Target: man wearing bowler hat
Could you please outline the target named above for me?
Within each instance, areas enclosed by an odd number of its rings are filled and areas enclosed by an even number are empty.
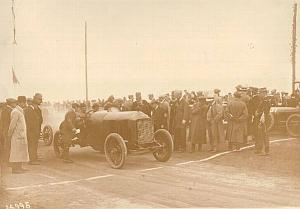
[[[38,144],[38,141],[40,137],[42,122],[43,124],[43,119],[42,112],[39,106],[41,105],[43,101],[42,94],[38,93],[36,93],[33,98],[33,100],[32,105],[33,103],[34,110],[36,114],[38,127],[36,131],[36,135],[35,135],[37,143]],[[37,147],[36,149],[38,149],[38,145]],[[37,160],[39,160],[38,158]]]
[[[29,162],[28,146],[26,130],[26,125],[25,118],[23,112],[23,108],[27,107],[26,106],[26,97],[24,96],[19,96],[18,99],[18,103],[16,107],[12,110],[11,115],[11,119],[9,127],[7,136],[11,143],[11,147],[10,151],[9,162],[11,163],[12,169],[12,173],[18,174],[22,173],[26,170],[22,168],[22,163],[25,162]]]
[[[28,97],[27,102],[28,106],[24,109],[24,112],[26,124],[27,137],[28,143],[28,149],[30,161],[29,164],[34,165],[39,165],[39,163],[37,161],[37,152],[39,136],[39,129],[38,116],[35,111],[34,108],[33,103],[33,99],[29,98]]]
[[[268,115],[270,114],[271,103],[266,98],[267,92],[268,91],[264,88],[259,89],[259,91],[258,100],[258,104],[254,111],[253,126],[254,130],[255,146],[256,150],[255,153],[261,155],[268,155],[269,153],[269,139],[268,137],[266,124],[268,119]]]

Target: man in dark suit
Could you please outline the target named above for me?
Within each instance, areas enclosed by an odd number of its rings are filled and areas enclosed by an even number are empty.
[[[34,165],[39,165],[39,164],[37,160],[37,152],[39,136],[39,132],[40,128],[38,118],[38,116],[34,110],[33,101],[31,98],[28,98],[27,101],[28,106],[24,109],[24,113],[25,117],[27,134],[28,146],[29,157],[30,161],[29,164]]]
[[[140,111],[146,114],[150,117],[151,117],[151,109],[149,104],[146,100],[142,100],[142,97],[140,92],[137,92],[136,95],[136,100],[133,104],[133,110],[136,111]]]
[[[165,113],[163,109],[159,104],[159,101],[155,100],[154,99],[151,103],[152,107],[152,118],[154,126],[154,131],[157,131],[159,129],[166,129],[167,127],[167,118],[165,117]]]
[[[175,99],[176,98],[174,114],[174,149],[183,152],[186,150],[186,129],[187,123],[189,119],[189,107],[187,102],[185,99],[182,95],[182,91],[178,90],[174,92]]]
[[[40,93],[36,93],[33,98],[33,102],[32,102],[34,109],[34,110],[36,114],[38,127],[36,131],[37,131],[36,135],[37,139],[36,140],[38,141],[40,137],[42,122],[43,124],[43,119],[42,112],[39,106],[40,105],[41,105],[43,101],[42,99],[42,95]],[[38,158],[37,160],[39,160]]]

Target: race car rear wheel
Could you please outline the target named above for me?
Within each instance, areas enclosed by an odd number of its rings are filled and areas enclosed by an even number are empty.
[[[266,119],[266,125],[267,131],[269,131],[273,129],[274,127],[275,121],[274,114],[273,113],[269,113],[269,114]]]
[[[154,140],[157,144],[161,145],[161,148],[156,149],[153,153],[155,159],[161,162],[165,162],[169,160],[172,154],[174,146],[172,137],[168,131],[164,129],[158,129],[154,134]]]
[[[44,143],[46,146],[50,146],[52,144],[53,138],[53,130],[51,126],[50,125],[46,125],[46,127],[45,125],[42,131],[42,138],[44,142]]]
[[[289,116],[286,122],[286,127],[288,134],[294,137],[296,137],[300,136],[300,114],[293,114]]]
[[[53,144],[54,152],[56,156],[56,157],[61,158],[62,153],[63,149],[62,145],[63,147],[62,139],[60,131],[57,131],[54,135],[54,139]]]
[[[112,168],[118,169],[122,167],[123,167],[124,164],[127,156],[127,148],[125,143],[123,139],[119,134],[115,133],[110,133],[106,138],[104,146],[104,150],[106,159],[109,164]]]

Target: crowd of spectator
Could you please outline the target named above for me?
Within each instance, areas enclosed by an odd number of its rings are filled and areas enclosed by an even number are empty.
[[[152,118],[154,125],[154,130],[165,129],[169,131],[173,137],[175,151],[183,152],[190,151],[202,151],[202,145],[209,143],[211,151],[219,151],[219,146],[221,142],[228,141],[228,148],[238,150],[252,139],[256,142],[256,153],[261,154],[268,154],[269,152],[267,137],[267,123],[270,107],[275,106],[284,106],[295,107],[299,106],[300,97],[299,90],[290,96],[284,92],[279,93],[275,90],[269,91],[265,88],[244,87],[240,85],[236,87],[236,93],[221,96],[221,90],[217,89],[213,90],[213,95],[208,96],[206,92],[185,91],[176,90],[158,97],[154,98],[153,94],[149,94],[147,99],[143,99],[141,93],[137,92],[135,96],[131,95],[122,99],[116,99],[113,95],[109,96],[106,100],[102,99],[92,100],[87,102],[83,101],[68,101],[61,103],[54,103],[54,109],[57,111],[66,111],[72,108],[72,104],[77,106],[82,114],[104,110],[109,111],[140,111]],[[186,144],[190,145],[187,150]]]

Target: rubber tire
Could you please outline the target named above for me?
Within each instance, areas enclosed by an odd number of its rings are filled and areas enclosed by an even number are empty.
[[[43,138],[42,138],[44,142],[44,143],[46,146],[50,146],[52,144],[53,138],[53,130],[51,126],[49,125],[45,125],[47,126],[44,126],[42,133]],[[49,140],[45,140],[44,136],[45,136],[46,129],[49,129],[50,131],[49,136]]]
[[[110,133],[106,138],[104,145],[104,151],[106,159],[110,166],[115,169],[119,169],[123,167],[124,166],[127,155],[127,147],[124,140],[123,139],[119,134],[115,133]],[[121,162],[117,164],[114,163],[111,159],[108,152],[109,152],[108,147],[108,146],[111,141],[111,140],[115,140],[118,144],[121,149]]]
[[[54,135],[53,146],[54,151],[55,155],[57,158],[61,158],[62,151],[60,135],[60,131],[56,131]]]
[[[269,131],[273,129],[274,127],[275,122],[274,113],[270,113],[269,116],[270,116],[269,119],[270,119],[269,124],[267,128],[267,131]]]
[[[168,161],[171,157],[173,152],[174,146],[173,140],[172,137],[168,131],[164,129],[158,129],[154,134],[154,139],[157,143],[161,144],[164,143],[166,147],[166,153],[162,156],[159,155],[158,151],[159,151],[158,149],[153,152],[153,155],[157,161],[164,162]]]
[[[299,137],[300,135],[300,134],[297,134],[293,132],[290,128],[288,124],[289,124],[293,117],[298,117],[300,120],[300,114],[293,114],[289,116],[286,122],[286,129],[289,135],[295,137]],[[299,129],[300,131],[300,127],[299,125]]]

